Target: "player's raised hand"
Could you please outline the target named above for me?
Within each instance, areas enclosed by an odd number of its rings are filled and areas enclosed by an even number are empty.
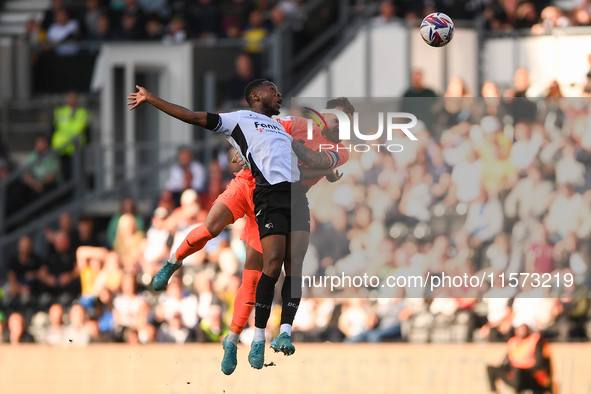
[[[139,92],[131,93],[127,98],[127,99],[132,101],[128,102],[128,106],[131,105],[130,111],[134,109],[143,103],[147,101],[147,99],[148,91],[144,88],[139,86],[139,85],[135,85]]]
[[[331,174],[332,175],[327,175],[326,177],[329,182],[333,183],[341,179],[343,175],[343,174],[336,170],[336,171]]]

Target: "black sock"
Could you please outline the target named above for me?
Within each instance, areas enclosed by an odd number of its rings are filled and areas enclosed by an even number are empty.
[[[281,324],[287,324],[292,325],[301,300],[302,292],[301,281],[301,277],[286,276],[283,285],[281,293],[282,297],[282,305]]]
[[[263,329],[266,328],[267,322],[269,318],[273,301],[275,284],[276,284],[277,280],[263,273],[261,276],[257,285],[256,293],[255,314],[255,327]]]

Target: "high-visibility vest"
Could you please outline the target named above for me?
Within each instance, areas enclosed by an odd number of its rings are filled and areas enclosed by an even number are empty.
[[[540,339],[540,333],[535,333],[523,339],[516,337],[511,338],[508,342],[508,357],[512,366],[522,369],[527,369],[532,368],[536,364],[535,353],[536,346]]]
[[[90,113],[84,108],[78,108],[73,112],[70,106],[66,105],[55,109],[54,114],[54,123],[55,131],[52,137],[51,146],[53,150],[60,150],[62,155],[73,155],[76,146],[71,142],[74,137],[81,136],[81,146],[85,145],[86,139],[84,132],[90,121]]]

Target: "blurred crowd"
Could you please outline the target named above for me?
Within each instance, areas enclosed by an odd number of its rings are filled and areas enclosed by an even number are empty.
[[[295,19],[306,1],[300,0],[226,0],[222,1],[202,0],[88,0],[81,2],[62,0],[53,0],[52,5],[39,20],[31,19],[27,24],[27,35],[30,43],[40,45],[45,48],[55,48],[58,54],[72,54],[78,51],[77,42],[142,41],[159,41],[166,44],[183,42],[190,39],[227,38],[244,38],[246,42],[245,51],[252,53],[260,52],[262,41],[286,20]],[[515,0],[463,1],[354,0],[349,3],[357,15],[377,15],[376,22],[393,22],[404,19],[415,23],[431,12],[444,12],[456,21],[481,19],[487,29],[509,31],[517,29],[529,29],[532,34],[541,34],[553,28],[591,25],[591,2],[584,0],[575,1],[547,0],[519,1]],[[337,8],[340,4],[328,2],[319,13],[337,13]],[[332,16],[324,15],[324,22],[330,21]]]
[[[31,19],[27,25],[27,34],[31,44],[39,44],[46,48],[56,48],[57,52],[64,55],[74,53],[77,49],[76,42],[145,41],[159,41],[167,44],[184,42],[189,39],[226,38],[245,38],[247,52],[259,52],[262,40],[285,20],[293,17],[301,7],[301,0],[258,0],[227,0],[223,1],[201,0],[192,1],[184,0],[88,0],[81,2],[62,0],[52,0],[52,6],[45,13],[41,20]]]
[[[584,0],[573,1],[553,0],[489,0],[458,0],[454,1],[438,0],[412,1],[404,0],[382,1],[360,0],[356,2],[357,11],[362,12],[367,8],[379,8],[379,20],[386,22],[392,22],[402,19],[407,19],[414,23],[433,12],[442,12],[452,17],[454,21],[472,21],[480,19],[484,22],[486,28],[490,30],[510,31],[522,29],[528,29],[533,34],[541,34],[553,28],[561,28],[571,26],[591,26],[591,2]]]
[[[294,323],[294,341],[364,341],[459,342],[508,340],[514,325],[526,324],[558,341],[587,340],[589,333],[589,292],[591,281],[591,134],[588,122],[591,103],[588,98],[561,98],[554,86],[544,98],[525,99],[529,86],[528,70],[517,69],[514,85],[503,91],[492,82],[484,83],[480,98],[472,97],[460,79],[453,79],[443,98],[423,85],[420,70],[414,70],[411,86],[400,103],[401,109],[417,114],[420,121],[411,131],[419,140],[412,144],[402,132],[389,142],[404,145],[403,152],[351,152],[349,161],[339,169],[345,176],[335,184],[323,180],[309,191],[312,230],[303,275],[374,275],[380,278],[415,275],[430,276],[516,273],[572,275],[572,287],[563,281],[544,288],[529,279],[517,287],[484,285],[480,289],[440,286],[432,292],[420,287],[358,288],[354,298],[319,287],[307,288]],[[120,212],[112,217],[103,231],[96,228],[93,218],[62,215],[57,225],[40,234],[21,237],[8,265],[8,277],[0,303],[0,332],[7,343],[33,341],[55,345],[84,345],[91,342],[153,343],[218,342],[227,333],[246,252],[240,237],[244,224],[241,218],[201,251],[187,259],[164,293],[152,292],[151,279],[189,231],[203,221],[210,206],[238,169],[229,159],[234,152],[224,152],[207,166],[195,160],[190,147],[179,149],[177,163],[172,167],[164,190],[148,218],[138,214],[133,199],[122,200]],[[280,305],[274,306],[269,326],[270,337],[278,329]],[[252,325],[243,332],[242,342],[251,342]]]
[[[563,98],[551,93],[546,98],[530,99],[524,97],[529,85],[527,70],[517,69],[514,85],[503,92],[491,81],[483,85],[481,99],[472,97],[459,79],[452,80],[444,98],[437,98],[434,91],[423,86],[419,69],[413,73],[413,85],[401,103],[404,110],[418,115],[421,120],[411,131],[419,140],[415,145],[402,133],[384,144],[396,142],[405,147],[399,154],[373,149],[363,153],[352,151],[349,161],[340,168],[345,175],[337,184],[322,183],[309,191],[312,214],[311,246],[304,267],[305,275],[377,276],[383,284],[388,277],[463,275],[488,275],[532,274],[573,278],[570,286],[562,280],[543,286],[530,278],[513,287],[489,281],[479,288],[445,285],[432,290],[410,284],[402,288],[373,288],[343,289],[342,296],[358,295],[360,299],[317,299],[328,294],[326,287],[312,286],[294,325],[307,333],[302,336],[311,340],[327,339],[327,335],[344,335],[347,341],[377,341],[400,338],[415,342],[458,342],[508,340],[515,325],[524,324],[559,341],[586,340],[591,330],[590,312],[591,258],[591,151],[589,121],[591,102],[588,98]]]

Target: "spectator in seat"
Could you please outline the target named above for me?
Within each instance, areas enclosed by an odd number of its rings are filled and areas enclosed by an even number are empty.
[[[7,191],[6,192],[6,199],[4,209],[5,213],[16,212],[23,208],[27,204],[30,197],[30,190],[21,179],[18,179],[6,184]],[[0,177],[0,182],[4,182],[10,175],[13,169],[8,159],[0,157]],[[1,145],[0,147],[0,155],[1,156]]]
[[[173,316],[168,322],[164,322],[159,328],[156,334],[156,341],[160,343],[170,343],[183,344],[191,340],[191,332],[185,325],[184,327],[180,312],[176,312]]]
[[[107,42],[112,41],[116,38],[112,28],[111,27],[111,23],[109,18],[105,13],[98,18],[96,22],[96,27],[93,29],[96,31],[96,35],[87,35],[86,39],[90,41]]]
[[[424,75],[422,70],[418,69],[413,69],[411,72],[411,77],[410,86],[408,90],[403,94],[403,97],[437,97],[437,96],[433,89],[429,88],[424,85]]]
[[[221,2],[220,6],[220,10],[224,18],[222,22],[223,25],[230,24],[236,24],[240,31],[246,25],[250,12],[254,9],[254,5],[251,1],[237,0],[228,0],[230,1]]]
[[[431,194],[432,178],[425,170],[425,166],[415,165],[410,169],[409,180],[405,185],[399,205],[400,213],[404,215],[415,219],[422,222],[427,222],[431,219],[431,214],[429,209],[433,198]]]
[[[156,15],[161,18],[168,18],[170,11],[166,0],[136,0],[143,13],[150,15]]]
[[[550,83],[546,95],[546,97],[551,98],[559,98],[564,97],[561,91],[560,86],[556,80],[555,80]]]
[[[486,190],[482,189],[479,198],[469,205],[465,224],[464,228],[470,236],[470,245],[475,248],[479,248],[485,243],[490,243],[497,234],[501,233],[503,226],[503,215],[502,206],[499,200],[496,196],[489,196]]]
[[[58,227],[55,231],[50,228],[46,228],[44,231],[45,238],[49,244],[51,249],[51,248],[55,249],[54,245],[56,236],[59,232],[63,232],[67,234],[70,238],[70,245],[74,251],[78,246],[71,241],[78,237],[75,230],[73,226],[73,221],[71,216],[69,212],[65,212],[60,215],[58,222]]]
[[[95,305],[97,316],[98,329],[102,336],[108,337],[110,342],[115,339],[115,333],[116,327],[114,315],[113,294],[116,294],[105,288],[104,288],[99,295],[99,300]]]
[[[161,41],[164,33],[164,28],[162,24],[158,18],[153,17],[147,20],[146,27],[146,40],[151,41]]]
[[[5,337],[2,341],[13,345],[17,345],[21,343],[33,343],[34,341],[33,337],[27,332],[26,326],[26,322],[24,317],[21,313],[13,312],[8,319],[8,329],[5,333]]]
[[[99,247],[100,244],[94,231],[94,220],[90,217],[84,216],[79,218],[77,225],[77,230],[74,234],[73,238],[73,244],[77,246],[88,246]]]
[[[566,234],[571,232],[577,235],[578,238],[585,238],[591,234],[591,211],[581,195],[575,192],[574,186],[570,184],[558,185],[558,194],[550,206],[548,215],[545,222],[548,231],[552,240],[555,242],[563,238]]]
[[[545,30],[549,30],[558,27],[566,27],[570,25],[569,19],[565,16],[563,11],[559,8],[554,6],[548,6],[541,11],[541,22],[533,26],[531,30],[532,34],[542,34]]]
[[[118,223],[117,233],[113,245],[113,250],[121,256],[121,258],[125,272],[133,273],[137,272],[138,265],[142,252],[141,245],[145,237],[145,233],[137,229],[135,218],[130,214],[123,214]]]
[[[518,173],[514,166],[508,159],[501,156],[501,147],[495,141],[491,146],[491,155],[488,159],[483,159],[483,172],[482,174],[483,186],[488,193],[496,193],[503,194],[514,186],[518,180]]]
[[[410,317],[410,311],[405,300],[399,297],[395,298],[379,299],[384,301],[378,303],[376,312],[372,317],[375,323],[372,329],[363,332],[349,339],[348,342],[364,342],[377,343],[392,339],[401,338],[401,334],[402,322]]]
[[[2,311],[0,311],[0,344],[8,342],[8,338],[6,338],[7,329],[6,324],[6,314]]]
[[[219,32],[221,17],[218,4],[212,0],[200,0],[191,10],[189,14],[189,30],[192,37],[196,37],[202,39],[215,36]]]
[[[528,29],[534,26],[538,19],[537,13],[534,5],[530,2],[522,2],[517,8],[515,16],[515,29]]]
[[[109,252],[106,248],[101,248],[86,246],[80,246],[76,252],[77,265],[80,273],[81,285],[81,294],[80,303],[86,308],[92,307],[95,298],[99,295],[105,283],[99,283],[98,279],[101,273],[107,256]]]
[[[375,26],[379,26],[399,21],[396,15],[396,8],[394,2],[388,0],[382,2],[380,6],[380,10],[379,15],[374,18],[372,22]]]
[[[591,16],[587,10],[583,9],[578,9],[573,12],[572,22],[574,26],[587,26],[591,25]]]
[[[91,338],[86,326],[87,315],[83,306],[79,304],[74,304],[70,309],[69,315],[70,325],[66,327],[65,334],[68,341],[72,346],[81,347],[87,346],[90,342]]]
[[[582,193],[585,191],[584,188],[586,182],[585,174],[586,170],[585,165],[576,159],[575,143],[571,140],[566,140],[562,149],[562,157],[556,164],[555,172],[556,176],[556,184],[571,184]]]
[[[245,51],[249,53],[260,53],[262,49],[262,41],[266,38],[270,31],[263,25],[263,16],[261,10],[253,10],[249,15],[249,22],[245,29],[244,28],[243,36],[246,41]]]
[[[51,25],[55,22],[55,17],[58,11],[62,9],[63,5],[63,0],[52,0],[51,8],[47,9],[44,14],[41,24],[43,30],[47,31]]]
[[[209,309],[209,314],[203,318],[199,324],[197,331],[197,342],[210,342],[217,343],[221,342],[222,338],[229,333],[230,327],[222,320],[222,309],[220,305],[214,303]]]
[[[554,189],[553,183],[542,179],[541,164],[536,160],[527,168],[526,172],[527,176],[519,180],[506,197],[504,205],[506,218],[517,218],[522,221],[526,221],[529,219],[540,219],[547,211]],[[535,195],[537,198],[530,198]]]
[[[517,322],[515,325],[515,336],[510,339],[507,344],[508,350],[507,357],[501,366],[496,367],[488,365],[487,369],[489,380],[491,393],[497,393],[496,381],[500,379],[518,392],[529,389],[535,394],[542,394],[547,392],[551,392],[552,380],[552,373],[550,365],[550,359],[547,341],[538,333],[533,333],[528,325],[523,323]]]
[[[174,193],[175,198],[178,202],[183,191],[190,189],[200,192],[204,190],[206,183],[207,173],[204,166],[193,158],[193,154],[190,149],[186,147],[179,148],[177,159],[177,163],[171,167],[169,177],[166,183],[166,188]]]
[[[214,160],[209,163],[208,176],[207,186],[204,193],[199,194],[198,202],[201,207],[211,207],[214,203],[217,197],[224,191],[227,184],[224,178],[224,174],[218,161]]]
[[[119,338],[122,339],[125,335],[125,330],[137,330],[137,318],[139,313],[145,302],[144,298],[137,293],[137,287],[134,276],[130,274],[127,274],[122,278],[121,291],[113,300],[113,315]]]
[[[130,214],[135,217],[136,226],[137,230],[144,231],[145,227],[143,218],[137,213],[135,201],[130,198],[124,198],[121,202],[120,209],[120,213],[113,216],[110,220],[107,229],[107,246],[111,248],[113,247],[113,243],[116,235],[119,221],[122,215],[126,214]]]
[[[82,19],[83,23],[83,27],[84,33],[86,37],[97,37],[99,32],[98,29],[98,23],[99,19],[102,15],[100,0],[86,0],[85,5],[85,10]]]
[[[226,96],[228,100],[236,101],[240,101],[245,108],[247,105],[244,96],[244,89],[255,77],[252,60],[249,54],[239,54],[235,60],[235,70],[234,74],[227,83],[227,89]]]
[[[180,277],[176,276],[170,279],[171,280],[166,289],[166,294],[161,298],[160,303],[163,309],[165,320],[169,322],[171,321],[176,313],[180,313],[183,326],[187,327],[191,329],[195,328],[198,322],[198,315],[197,311],[198,305],[198,298],[194,295],[185,295],[183,287]]]
[[[99,322],[96,318],[92,317],[88,321],[86,325],[86,329],[89,334],[90,338],[90,343],[107,343],[112,342],[112,336],[107,332],[101,332]]]
[[[137,14],[125,12],[121,18],[121,24],[115,31],[114,35],[116,40],[125,41],[137,41],[142,40],[145,36],[145,32]]]
[[[19,298],[23,301],[28,300],[32,295],[36,295],[39,289],[38,272],[41,265],[41,259],[33,253],[33,244],[32,239],[28,236],[24,236],[19,239],[17,248],[18,250],[17,255],[10,259],[8,265],[8,295],[14,298]]]
[[[488,339],[489,342],[503,342],[508,340],[513,334],[512,326],[513,318],[513,312],[511,308],[513,303],[513,297],[515,294],[515,289],[509,286],[495,288],[493,287],[483,294],[483,301],[488,305],[487,322],[480,328],[479,333],[482,338]]]
[[[90,112],[86,108],[79,106],[78,95],[76,92],[72,91],[67,94],[66,105],[58,107],[54,110],[54,116],[53,121],[54,131],[52,136],[51,145],[52,149],[59,151],[61,156],[62,171],[66,179],[70,179],[72,168],[71,157],[75,151],[74,139],[80,137],[80,146],[84,146],[87,140],[87,136],[91,118]]]
[[[524,174],[529,165],[533,163],[539,152],[543,143],[543,137],[538,133],[532,135],[530,127],[526,122],[520,122],[515,125],[514,131],[516,142],[512,145],[509,158],[511,162],[520,173],[522,175]]]
[[[146,237],[141,247],[143,252],[141,263],[143,272],[153,275],[162,267],[170,255],[170,247],[172,240],[170,232],[165,226],[165,220],[168,215],[166,208],[160,207],[155,210],[152,220],[152,224],[146,233]]]
[[[519,68],[515,70],[513,82],[513,88],[505,92],[505,97],[510,105],[511,113],[516,123],[517,122],[522,121],[531,122],[536,120],[537,108],[535,103],[526,99],[526,93],[530,86],[528,69],[523,68]]]
[[[32,201],[56,188],[62,179],[59,159],[53,154],[49,148],[49,141],[45,135],[36,135],[34,146],[34,151],[27,156],[25,163],[27,170],[23,178],[23,182],[28,188],[29,196],[27,201]]]
[[[424,85],[423,71],[419,69],[413,69],[411,75],[410,86],[403,95],[402,108],[402,112],[409,112],[415,115],[419,119],[424,121],[430,127],[433,125],[434,115],[431,108],[435,102],[433,98],[437,97],[436,93],[431,89]],[[422,99],[416,99],[420,97]]]
[[[475,151],[471,149],[467,153],[465,159],[454,166],[451,175],[450,189],[445,201],[448,205],[452,206],[458,202],[469,203],[477,199],[480,193],[482,181],[482,176],[483,162],[479,160]]]
[[[364,309],[364,299],[358,298],[352,298],[350,299],[345,299],[343,305],[342,312],[339,318],[338,325],[339,330],[345,335],[345,342],[370,329],[372,321],[365,307]]]
[[[64,9],[61,9],[56,12],[54,23],[48,28],[46,38],[46,45],[50,48],[56,48],[56,53],[59,55],[72,55],[77,53],[78,49],[75,44],[69,44],[66,42],[76,40],[79,36],[80,32],[80,28],[77,20],[71,19],[68,11]]]
[[[120,288],[123,275],[123,271],[121,266],[120,259],[119,255],[115,252],[110,251],[107,255],[103,267],[98,277],[96,282],[100,284],[101,292],[102,294],[105,288],[112,293],[117,292]]]
[[[187,34],[186,30],[185,21],[182,16],[176,16],[170,22],[166,29],[167,31],[162,40],[164,44],[172,44],[185,42],[187,39]]]
[[[76,263],[75,251],[71,248],[70,237],[64,232],[58,232],[55,236],[54,247],[55,251],[50,252],[45,263],[41,267],[39,271],[39,277],[45,288],[49,293],[55,297],[59,297],[64,302],[72,300],[81,293],[81,287],[79,278],[79,274]]]
[[[49,326],[45,328],[43,334],[42,338],[43,343],[48,345],[55,346],[63,346],[67,344],[66,328],[63,321],[64,314],[64,310],[61,304],[56,303],[50,306],[49,313]]]
[[[531,239],[529,245],[529,250],[526,254],[526,259],[525,264],[526,272],[543,274],[550,273],[554,270],[554,262],[553,258],[554,252],[554,245],[549,244],[546,229],[542,223],[538,223],[533,227]]]

